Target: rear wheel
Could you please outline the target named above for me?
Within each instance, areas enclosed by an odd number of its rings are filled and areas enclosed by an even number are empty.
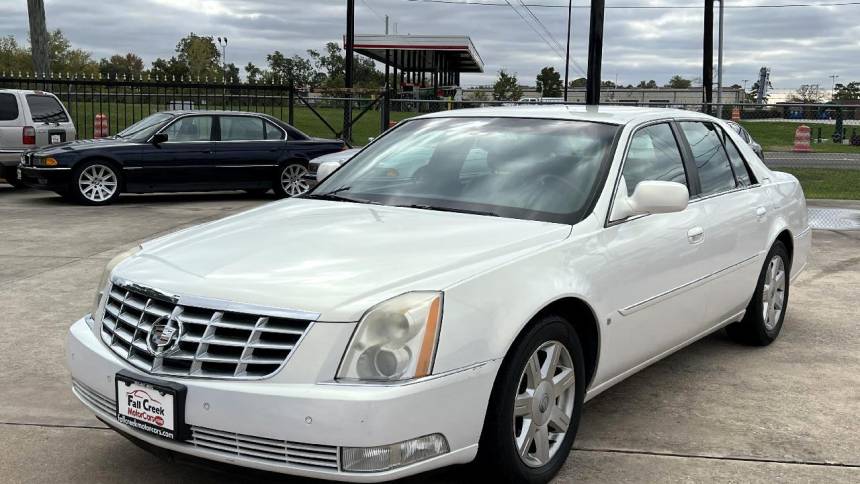
[[[580,342],[575,331],[567,321],[555,314],[542,317],[527,331],[505,359],[494,386],[480,442],[478,462],[482,469],[495,475],[496,480],[505,482],[548,483],[565,462],[572,446],[579,422],[584,396],[584,364]]]
[[[284,165],[279,169],[274,185],[275,194],[281,197],[292,197],[299,196],[307,192],[310,187],[305,177],[309,173],[307,169],[303,164],[296,162],[292,162]]]
[[[82,164],[73,170],[73,178],[69,187],[69,195],[79,202],[88,205],[106,205],[117,199],[120,193],[120,176],[117,169],[108,163],[99,161],[90,161]]]
[[[726,329],[729,335],[738,342],[760,346],[765,346],[771,343],[778,337],[785,317],[789,295],[789,288],[790,260],[787,250],[782,242],[777,241],[773,246],[768,254],[763,268],[760,274],[755,292],[748,306],[743,320],[729,325]]]

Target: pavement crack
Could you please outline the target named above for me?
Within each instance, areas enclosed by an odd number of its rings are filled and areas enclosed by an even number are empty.
[[[713,460],[743,462],[762,463],[770,463],[794,465],[848,468],[855,468],[860,469],[860,463],[845,463],[783,459],[752,457],[722,456],[703,454],[666,452],[628,449],[595,448],[579,447],[574,446],[573,451],[588,452],[655,456],[664,457],[685,458]]]

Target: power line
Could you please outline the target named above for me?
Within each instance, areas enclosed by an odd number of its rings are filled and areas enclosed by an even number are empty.
[[[379,19],[384,21],[384,18],[365,0],[361,0],[362,3]]]
[[[823,7],[852,6],[856,6],[860,5],[860,1],[855,1],[851,2],[795,3],[773,4],[745,5],[725,5],[726,9],[782,8]],[[485,6],[498,7],[507,7],[508,3],[497,2],[485,0],[404,0],[415,3],[429,3],[463,5]],[[702,5],[607,5],[605,9],[702,9]],[[523,5],[528,7],[543,8],[566,8],[569,6],[560,4],[531,3]],[[573,5],[572,8],[585,9],[590,8],[590,5]]]
[[[547,34],[557,47],[561,51],[565,50],[549,30],[543,23],[523,1],[524,0],[519,0],[520,4],[523,5],[532,18],[533,18]],[[584,70],[575,59],[571,60],[571,61],[576,69],[577,69],[585,78],[586,74]]]
[[[511,8],[523,21],[536,34],[540,37],[555,54],[562,58],[564,57],[560,51],[547,39],[545,37],[539,30],[535,28],[533,24],[526,19],[527,18],[507,0],[505,0],[505,4]]]

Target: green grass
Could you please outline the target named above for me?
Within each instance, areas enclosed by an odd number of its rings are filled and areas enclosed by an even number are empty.
[[[794,143],[795,130],[803,123],[811,128],[812,148],[814,152],[835,153],[860,153],[860,147],[844,144],[840,145],[832,143],[831,137],[835,129],[834,125],[814,123],[786,122],[766,122],[742,121],[741,123],[755,140],[762,145],[764,151],[791,151]],[[820,144],[814,142],[821,127],[821,135],[824,142]],[[846,126],[849,138],[854,126]]]
[[[793,174],[800,182],[808,199],[829,199],[860,200],[860,170],[829,169],[817,168],[780,168],[775,169]]]
[[[66,102],[66,104],[81,137],[92,137],[95,113],[104,113],[108,115],[111,134],[115,134],[131,124],[155,112],[166,109],[166,106],[125,103],[102,103],[85,101],[79,102]],[[300,130],[312,136],[327,138],[333,138],[334,134],[308,107],[297,105],[294,110],[294,125]],[[356,145],[363,145],[367,143],[368,138],[376,136],[380,133],[380,112],[375,110],[369,110],[353,126],[353,140]],[[260,107],[235,105],[226,107],[210,105],[209,109],[247,110],[268,114],[283,120],[288,121],[288,107]],[[321,107],[315,109],[339,132],[343,124],[343,108],[331,108]],[[399,121],[420,114],[413,112],[391,112],[392,121]],[[354,108],[353,116],[360,114],[361,109]]]

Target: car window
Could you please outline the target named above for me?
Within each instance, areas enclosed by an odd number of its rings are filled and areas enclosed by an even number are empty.
[[[168,141],[177,142],[207,141],[211,140],[211,136],[212,116],[190,116],[184,117],[176,121],[166,128],[163,132],[168,135]]]
[[[749,186],[754,183],[752,182],[753,178],[745,161],[739,150],[730,137],[724,136],[723,138],[728,156],[737,181],[740,186]]]
[[[681,122],[679,124],[691,148],[698,171],[701,188],[701,196],[706,196],[735,188],[736,184],[729,160],[716,127],[712,123],[694,122]]]
[[[686,175],[680,150],[671,128],[668,124],[662,123],[639,129],[633,136],[622,173],[627,187],[628,196],[633,194],[636,186],[639,182],[648,180],[659,181],[672,181],[687,185]]]
[[[16,96],[8,93],[0,93],[0,121],[5,121],[16,120],[19,115],[19,111]]]
[[[266,133],[264,129],[263,121],[261,118],[249,116],[220,116],[221,130],[221,141],[253,141],[266,139]]]
[[[29,94],[26,97],[33,121],[36,122],[48,122],[52,123],[59,122],[68,122],[69,120],[62,105],[53,96],[34,94]]]
[[[265,139],[270,140],[275,140],[284,139],[285,136],[284,131],[277,127],[273,124],[269,122],[265,122]]]

